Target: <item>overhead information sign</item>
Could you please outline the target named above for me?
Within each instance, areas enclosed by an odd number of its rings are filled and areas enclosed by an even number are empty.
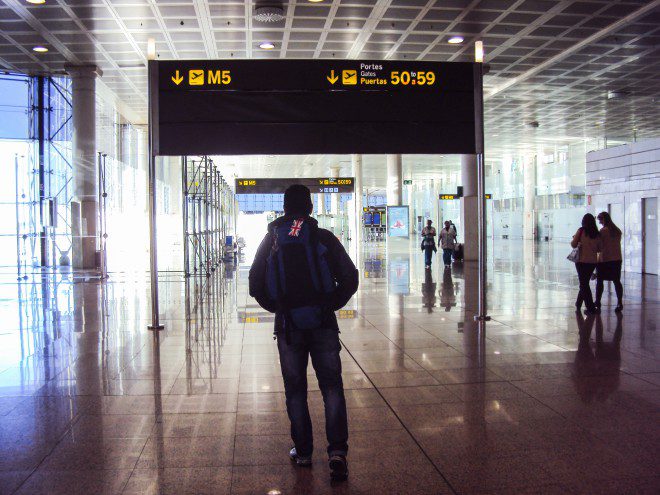
[[[191,60],[185,61],[150,61],[150,96],[153,110],[155,155],[224,154],[401,153],[475,153],[474,76],[475,63],[459,63],[339,60]]]
[[[352,193],[354,190],[354,178],[266,178],[262,179],[250,178],[239,178],[235,180],[235,190],[236,194],[283,194],[288,187],[293,184],[301,184],[307,186],[312,193]]]
[[[463,196],[462,195],[456,194],[440,194],[439,197],[440,200],[455,200],[459,199]],[[492,194],[485,194],[485,198],[488,199],[492,199]]]

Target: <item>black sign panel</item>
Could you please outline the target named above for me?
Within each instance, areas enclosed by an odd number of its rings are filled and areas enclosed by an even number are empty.
[[[475,63],[459,63],[339,60],[188,60],[188,61],[150,61],[152,115],[155,122],[155,155],[226,154],[401,153],[475,153],[474,83]]]
[[[455,200],[459,199],[464,196],[461,195],[463,194],[440,194],[439,197],[440,200]],[[485,194],[485,198],[488,199],[492,199],[492,194]]]
[[[350,193],[354,192],[354,178],[266,178],[262,179],[248,178],[240,178],[235,180],[235,190],[236,194],[283,194],[288,187],[293,184],[301,184],[307,186],[312,193]]]

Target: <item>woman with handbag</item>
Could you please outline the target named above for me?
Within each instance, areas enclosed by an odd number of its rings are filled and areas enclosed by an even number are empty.
[[[617,298],[617,305],[614,312],[621,312],[623,308],[623,287],[621,281],[622,255],[621,247],[622,231],[616,226],[607,212],[600,212],[597,217],[598,221],[603,227],[600,231],[602,246],[596,271],[597,278],[595,308],[600,311],[601,304],[601,300],[604,288],[604,281],[613,281]]]
[[[586,314],[594,314],[597,312],[593,300],[591,289],[589,284],[591,276],[596,268],[598,257],[598,252],[602,250],[601,239],[594,216],[590,214],[585,214],[582,220],[582,226],[578,229],[571,242],[571,246],[579,250],[575,263],[579,281],[579,293],[575,304],[577,311],[581,310],[583,301],[586,307]]]

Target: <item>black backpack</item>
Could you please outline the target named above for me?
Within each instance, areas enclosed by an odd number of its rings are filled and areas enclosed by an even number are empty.
[[[273,242],[266,266],[266,290],[269,297],[277,303],[278,311],[284,314],[286,328],[309,330],[319,328],[324,324],[330,298],[336,287],[327,258],[328,250],[318,239],[318,226],[307,217],[285,217],[274,225],[271,232]]]

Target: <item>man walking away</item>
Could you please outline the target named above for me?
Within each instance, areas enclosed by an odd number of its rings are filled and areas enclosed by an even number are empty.
[[[291,435],[294,445],[288,456],[299,466],[311,466],[313,449],[312,425],[307,402],[307,365],[310,355],[324,401],[329,462],[332,480],[345,480],[348,475],[347,461],[348,437],[347,414],[341,372],[339,330],[335,312],[347,303],[358,288],[358,273],[354,264],[337,238],[330,231],[318,228],[318,222],[310,217],[313,207],[309,189],[302,185],[292,185],[284,192],[284,216],[277,219],[269,225],[268,232],[259,247],[249,274],[249,292],[265,310],[275,313],[275,331],[285,389],[287,410],[291,425]]]
[[[421,247],[425,254],[425,268],[430,270],[431,266],[433,253],[438,251],[435,242],[436,233],[436,229],[432,225],[432,220],[427,220],[427,225],[422,231],[422,235],[423,239]]]
[[[441,246],[443,250],[443,259],[445,267],[451,266],[451,260],[456,244],[456,235],[451,227],[451,223],[448,221],[444,222],[445,227],[441,230],[440,235]]]

